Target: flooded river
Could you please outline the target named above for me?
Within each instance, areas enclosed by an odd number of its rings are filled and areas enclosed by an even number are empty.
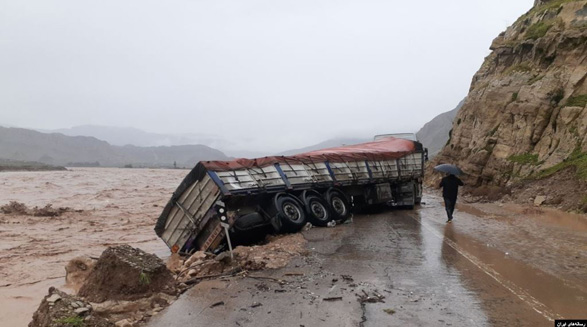
[[[251,273],[248,278],[236,277],[200,283],[183,295],[180,300],[153,318],[148,326],[180,327],[196,325],[209,326],[408,326],[550,326],[555,318],[587,318],[587,216],[564,213],[551,209],[505,204],[468,204],[461,198],[453,223],[447,225],[444,209],[438,196],[430,192],[424,196],[424,204],[414,210],[395,210],[356,215],[351,223],[328,228],[313,228],[302,233],[308,241],[310,255],[294,260],[287,268]],[[25,172],[0,174],[0,206],[14,200],[31,207],[51,204],[55,207],[70,207],[75,210],[58,217],[13,216],[0,214],[0,326],[26,326],[49,286],[65,287],[64,268],[68,261],[78,255],[98,256],[109,245],[128,244],[165,257],[169,251],[153,232],[154,221],[171,194],[188,171],[176,170],[124,169],[74,169],[66,172]]]

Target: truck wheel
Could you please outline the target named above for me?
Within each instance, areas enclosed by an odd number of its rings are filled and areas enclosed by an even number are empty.
[[[343,222],[347,220],[350,216],[350,205],[346,197],[341,192],[337,191],[329,191],[326,195],[327,201],[330,207],[335,220],[339,220]]]
[[[278,197],[275,201],[275,205],[277,210],[277,214],[282,224],[281,228],[281,232],[296,232],[300,230],[305,226],[306,222],[306,216],[304,210],[300,204],[299,204],[298,200],[289,195],[283,195]]]
[[[332,215],[330,211],[327,203],[322,198],[315,195],[308,195],[304,200],[305,208],[308,215],[308,221],[312,223],[315,226],[325,227],[332,219]]]

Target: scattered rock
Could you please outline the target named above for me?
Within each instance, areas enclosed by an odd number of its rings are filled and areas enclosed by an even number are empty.
[[[539,206],[543,204],[546,200],[546,196],[536,196],[534,200],[534,204],[535,206]]]
[[[231,253],[228,251],[226,251],[219,254],[215,257],[215,260],[219,262],[230,263],[231,259]]]
[[[61,296],[56,292],[47,298],[46,301],[50,303],[54,303],[60,300],[61,298]]]
[[[39,307],[33,316],[33,320],[27,327],[68,327],[72,326],[95,327],[115,327],[115,325],[105,319],[92,314],[91,305],[65,293],[60,291],[55,288],[51,287],[47,296],[42,301]],[[74,305],[78,305],[80,302],[83,307],[74,309]]]
[[[80,316],[84,315],[90,311],[91,310],[87,307],[80,307],[82,308],[78,308],[74,310],[75,313]]]
[[[198,251],[193,254],[185,261],[184,266],[189,267],[198,262],[204,261],[207,257],[206,253],[205,253],[201,251]]]
[[[181,257],[178,253],[172,253],[166,263],[166,267],[171,271],[175,273],[177,273],[181,270],[182,266],[182,262]]]
[[[131,320],[129,319],[125,319],[118,321],[114,324],[118,327],[133,327],[133,324]]]

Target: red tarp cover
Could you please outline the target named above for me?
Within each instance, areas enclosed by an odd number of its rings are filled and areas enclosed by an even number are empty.
[[[304,163],[315,163],[327,161],[332,162],[342,162],[362,160],[383,160],[396,159],[402,157],[415,151],[415,145],[413,141],[398,138],[388,137],[371,142],[354,145],[337,147],[318,150],[299,154],[292,156],[274,156],[252,159],[241,158],[230,161],[202,161],[201,163],[208,169],[214,171],[225,171],[249,168],[270,166],[276,163],[288,163],[293,164],[301,162]]]

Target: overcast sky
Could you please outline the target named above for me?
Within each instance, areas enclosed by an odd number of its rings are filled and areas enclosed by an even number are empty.
[[[367,136],[380,133],[415,131],[437,114],[452,109],[467,93],[472,77],[488,53],[491,40],[531,7],[534,0],[375,1],[371,0],[214,0],[166,1],[0,0],[0,125],[47,129],[65,128],[85,124],[134,127],[158,133],[199,133],[221,135],[247,150],[277,151],[304,146],[333,137]]]

